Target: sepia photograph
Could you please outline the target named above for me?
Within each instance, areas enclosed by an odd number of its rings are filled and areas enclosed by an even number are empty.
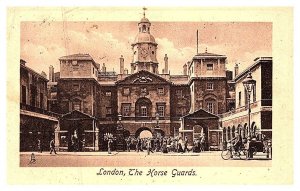
[[[17,171],[21,179],[10,182],[26,182],[25,176],[32,172],[39,182],[71,183],[76,182],[96,183],[155,182],[199,183],[214,183],[213,176],[218,177],[218,184],[227,183],[275,183],[275,177],[284,171],[289,175],[278,182],[289,183],[292,178],[292,157],[282,160],[285,153],[292,153],[292,140],[287,137],[294,131],[290,128],[278,128],[284,122],[287,126],[293,122],[293,118],[283,118],[289,113],[292,102],[286,103],[283,100],[285,90],[284,81],[292,76],[284,75],[292,69],[290,35],[280,35],[284,31],[291,32],[291,24],[281,25],[286,18],[291,19],[292,10],[288,8],[217,9],[201,8],[163,8],[147,6],[139,7],[104,7],[85,8],[81,7],[41,8],[10,8],[8,20],[8,62],[13,61],[7,72],[15,71],[19,76],[18,81],[8,80],[8,91],[15,91],[14,96],[9,98],[10,109],[8,137],[10,159],[9,174],[12,178]],[[285,104],[287,112],[280,118],[276,117]],[[236,12],[240,12],[241,18],[235,18]],[[242,179],[248,176],[257,177],[254,179]],[[292,95],[287,95],[286,99],[292,100]],[[290,168],[282,168],[282,163]],[[283,18],[276,17],[281,13]]]
[[[237,160],[254,160],[256,165],[271,165],[272,151],[272,23],[264,22],[151,22],[151,10],[144,7],[136,12],[137,22],[92,22],[88,21],[74,22],[69,21],[57,22],[46,20],[39,22],[21,22],[20,95],[20,166],[113,166],[219,166],[228,165],[222,160],[236,160],[230,166],[250,165],[254,162],[244,163]],[[56,155],[55,159],[50,155]]]

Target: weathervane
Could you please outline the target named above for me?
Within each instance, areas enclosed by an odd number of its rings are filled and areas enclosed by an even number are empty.
[[[144,12],[143,13],[144,19],[145,17],[145,11],[148,9],[145,7],[143,7]]]

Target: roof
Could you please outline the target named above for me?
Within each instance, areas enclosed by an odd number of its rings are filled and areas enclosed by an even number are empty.
[[[255,62],[250,66],[247,68],[242,72],[237,75],[233,80],[235,82],[242,78],[243,76],[247,75],[249,71],[250,71],[255,67],[260,64],[268,62],[266,63],[272,63],[272,57],[258,57],[254,59]]]
[[[42,79],[47,82],[49,81],[46,77],[38,73],[32,69],[23,64],[20,64],[21,68],[22,68],[38,76]],[[22,60],[22,61],[23,63],[23,61],[26,62],[26,61],[23,60],[21,58],[20,62]]]
[[[78,53],[80,54],[74,54],[60,57],[59,60],[89,60],[93,61],[93,58],[88,54],[84,54]]]
[[[95,62],[92,57],[88,54],[84,54],[78,53],[80,54],[74,54],[60,57],[59,60],[75,60],[88,61],[92,61],[92,63],[93,63],[95,67],[99,69],[99,67],[100,65]]]
[[[199,53],[194,56],[193,59],[208,58],[228,58],[224,55],[217,54],[213,53],[205,52],[203,53]]]
[[[188,79],[189,81],[188,76],[189,75],[172,75],[170,76],[170,80],[173,84],[174,82],[174,85],[188,85]]]
[[[150,23],[149,19],[144,17],[140,20],[140,23]]]
[[[77,110],[74,110],[70,112],[63,115],[62,116],[61,118],[64,119],[69,119],[71,120],[76,119],[80,120],[85,119],[94,119],[94,117],[90,115]]]
[[[168,80],[164,78],[159,75],[155,74],[145,70],[141,70],[133,74],[129,75],[126,77],[122,79],[117,81],[116,84],[119,84],[126,81],[135,76],[139,77],[137,78],[133,81],[130,83],[134,83],[134,81],[142,81],[146,80],[145,82],[147,81],[149,76],[152,76],[163,81],[167,83],[173,83]],[[144,76],[140,74],[144,74],[147,75],[147,78],[143,78]]]
[[[139,43],[143,43],[145,42],[150,43],[157,44],[155,40],[154,36],[149,33],[141,32],[139,32],[136,37],[133,44]]]
[[[208,112],[209,111],[202,110],[204,109],[200,109],[192,113],[188,114],[182,117],[185,118],[200,119],[219,119],[219,117],[218,116]]]

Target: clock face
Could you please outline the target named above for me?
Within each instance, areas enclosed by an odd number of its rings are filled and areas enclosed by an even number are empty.
[[[142,57],[145,57],[143,58],[147,57],[148,53],[148,50],[146,48],[142,48],[141,53]]]

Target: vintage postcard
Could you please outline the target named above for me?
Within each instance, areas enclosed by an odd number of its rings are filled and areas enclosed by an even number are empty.
[[[16,184],[175,184],[291,184],[293,179],[293,75],[293,8],[211,8],[189,7],[183,8],[151,7],[109,7],[15,8],[8,8],[7,28],[8,108],[7,140],[8,146],[8,183]]]

